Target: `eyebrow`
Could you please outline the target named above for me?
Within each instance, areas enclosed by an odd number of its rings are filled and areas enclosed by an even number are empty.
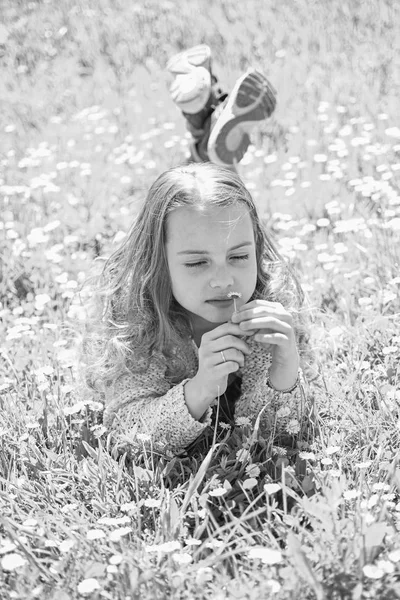
[[[195,254],[201,255],[205,255],[209,253],[208,252],[203,250],[198,250],[190,249],[192,250],[187,250],[181,251],[176,254],[180,255]],[[231,247],[228,251],[230,251],[238,249],[242,247],[253,245],[253,242],[248,241],[237,244]]]

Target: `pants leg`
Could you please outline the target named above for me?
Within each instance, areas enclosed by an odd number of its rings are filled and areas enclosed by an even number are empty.
[[[198,113],[194,114],[183,113],[186,120],[187,127],[193,138],[193,143],[191,146],[191,160],[194,162],[209,162],[209,158],[207,148],[208,140],[211,132],[213,119],[212,116],[217,106],[226,100],[227,96],[225,93],[218,97],[212,92],[205,107]]]

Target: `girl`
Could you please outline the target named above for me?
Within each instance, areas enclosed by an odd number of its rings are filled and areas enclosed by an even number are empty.
[[[179,453],[195,440],[211,423],[212,411],[219,399],[237,397],[234,407],[235,418],[248,416],[253,422],[263,408],[261,424],[266,433],[297,434],[308,410],[303,373],[308,361],[306,337],[299,313],[302,297],[299,285],[263,229],[252,197],[236,173],[211,163],[194,164],[173,168],[161,174],[151,187],[146,199],[123,244],[107,261],[101,274],[95,296],[98,305],[86,335],[87,382],[105,404],[104,423],[120,445],[132,443],[138,433],[147,434],[156,448]]]

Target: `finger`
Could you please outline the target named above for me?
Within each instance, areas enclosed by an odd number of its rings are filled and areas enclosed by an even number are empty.
[[[249,308],[243,311],[239,311],[233,314],[232,319],[233,323],[240,323],[244,321],[249,320],[263,316],[272,316],[278,318],[283,321],[291,323],[292,321],[292,315],[287,311],[280,305],[275,305],[269,306],[256,306],[252,308]]]
[[[244,362],[245,358],[243,353],[233,348],[229,348],[221,351],[215,352],[213,357],[215,365],[221,364],[233,361],[237,363],[242,367],[244,366]]]
[[[271,301],[262,299],[257,299],[241,305],[237,312],[241,313],[247,310],[262,307],[266,307],[272,309],[276,308],[277,309],[281,309],[285,310],[282,304],[278,302]]]
[[[222,350],[224,351],[230,348],[235,348],[245,354],[250,354],[251,350],[246,342],[239,337],[230,335],[218,339],[213,342],[213,346],[212,351],[217,352]],[[240,333],[243,335],[243,332]]]
[[[230,374],[230,373],[238,371],[240,369],[240,365],[235,361],[228,361],[226,362],[215,366],[214,371],[216,378],[222,378],[222,377]]]
[[[254,337],[255,341],[260,342],[266,344],[272,344],[280,346],[288,346],[291,344],[291,340],[287,336],[282,333],[263,333],[259,332]]]
[[[241,322],[239,327],[242,331],[246,331],[258,329],[267,329],[288,334],[292,331],[292,327],[290,324],[275,317],[267,316],[256,318]]]
[[[205,341],[212,341],[220,338],[226,335],[231,335],[238,336],[243,334],[238,325],[231,322],[227,322],[204,334],[202,337]]]

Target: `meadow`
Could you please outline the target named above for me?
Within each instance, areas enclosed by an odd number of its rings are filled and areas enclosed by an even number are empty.
[[[2,600],[149,599],[331,600],[400,599],[400,472],[398,464],[400,436],[400,194],[399,72],[400,4],[389,0],[191,0],[183,3],[171,0],[0,0],[0,243],[0,596]],[[165,62],[174,52],[203,41],[212,47],[215,73],[226,90],[249,65],[263,70],[277,89],[278,107],[272,118],[260,126],[239,169],[281,251],[300,275],[312,324],[312,340],[324,385],[315,440],[300,453],[307,469],[299,476],[285,448],[263,439],[246,422],[220,436],[210,452],[180,459],[154,455],[138,437],[129,456],[115,458],[101,418],[103,406],[77,393],[78,349],[85,321],[83,282],[121,242],[151,182],[161,171],[186,159],[189,139],[183,119],[169,97]],[[274,475],[270,465],[278,458],[281,469]]]

